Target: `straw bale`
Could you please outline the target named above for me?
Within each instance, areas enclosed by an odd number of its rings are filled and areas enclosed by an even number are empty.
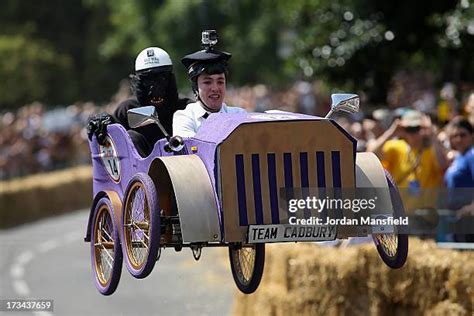
[[[90,166],[83,166],[60,171],[41,174],[13,180],[0,182],[0,228],[10,227],[44,217],[89,206],[92,200],[92,170]]]
[[[426,312],[425,311],[424,315],[429,316],[467,316],[468,312],[461,305],[447,301],[442,301]]]
[[[320,312],[318,306],[333,306],[338,314],[351,311],[355,312],[361,309],[365,303],[359,300],[350,304],[344,299],[347,296],[355,296],[362,291],[366,291],[365,280],[367,277],[367,270],[365,265],[366,259],[364,256],[358,256],[357,249],[347,249],[344,257],[332,251],[328,251],[313,244],[304,247],[304,256],[289,259],[288,282],[290,291],[294,289],[298,289],[300,293],[295,298],[296,302],[300,301],[305,305],[310,305],[309,310]]]
[[[444,280],[446,280],[449,272],[449,262],[442,257],[437,258],[433,254],[431,250],[415,247],[411,247],[410,258],[403,270],[392,270],[386,267],[382,264],[376,264],[373,268],[372,278],[375,278],[372,289],[371,296],[380,296],[383,301],[399,302],[403,302],[403,305],[411,305],[418,306],[423,310],[435,303],[447,298],[447,294],[444,287]]]
[[[473,314],[474,258],[473,253],[442,249],[438,249],[435,243],[411,238],[410,242],[409,259],[403,268],[395,270],[386,267],[380,258],[373,244],[367,244],[344,248],[333,248],[321,247],[314,243],[283,244],[267,245],[265,269],[260,288],[252,295],[237,294],[234,309],[234,315],[387,315],[410,315],[414,314],[439,315],[469,315]]]
[[[467,310],[474,311],[474,253],[461,253],[457,252],[452,255],[453,269],[451,269],[447,280],[445,284],[448,297],[452,302],[462,302],[462,306]]]

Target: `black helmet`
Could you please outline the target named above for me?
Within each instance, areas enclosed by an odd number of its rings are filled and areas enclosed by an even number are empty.
[[[197,93],[197,78],[201,73],[205,72],[210,75],[223,73],[228,74],[227,66],[228,67],[227,61],[233,56],[229,53],[215,50],[213,46],[217,43],[217,32],[213,30],[202,32],[202,43],[203,49],[183,57],[181,61],[188,71],[188,75],[192,83],[193,92]]]
[[[191,80],[200,75],[204,71],[209,74],[227,73],[227,61],[231,58],[231,54],[214,50],[202,50],[197,52],[187,55],[182,59],[182,62],[188,70],[188,75]]]

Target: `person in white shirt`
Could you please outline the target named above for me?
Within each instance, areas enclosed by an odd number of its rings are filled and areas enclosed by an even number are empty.
[[[231,54],[214,50],[213,47],[217,41],[217,36],[212,44],[205,42],[205,33],[214,31],[203,31],[203,50],[185,56],[181,61],[188,70],[188,75],[192,83],[192,88],[196,96],[197,101],[193,103],[188,104],[184,110],[176,111],[173,117],[173,135],[177,135],[183,137],[190,137],[194,136],[205,119],[212,113],[245,113],[246,111],[241,108],[227,106],[224,102],[226,92],[227,62],[230,58]]]

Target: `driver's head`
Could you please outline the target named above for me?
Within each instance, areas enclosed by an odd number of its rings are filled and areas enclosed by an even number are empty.
[[[188,71],[188,75],[192,83],[192,87],[193,91],[199,100],[211,111],[215,112],[219,111],[224,100],[226,89],[226,82],[228,71],[228,66],[227,61],[231,58],[231,54],[225,52],[221,52],[211,48],[209,49],[201,50],[185,56],[182,60],[182,62]]]
[[[135,61],[135,73],[131,75],[131,83],[133,91],[139,101],[140,105],[144,106],[153,105],[159,109],[167,103],[177,97],[176,81],[172,69],[172,62],[167,52],[160,48],[156,47],[149,47],[141,51],[138,55]]]

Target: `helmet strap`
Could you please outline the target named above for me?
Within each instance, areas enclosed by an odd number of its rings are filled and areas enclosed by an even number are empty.
[[[209,108],[200,97],[197,82],[197,77],[194,77],[192,80],[192,88],[195,95],[196,99],[200,104],[203,109],[208,112],[213,113],[219,112],[221,110],[217,110]]]

